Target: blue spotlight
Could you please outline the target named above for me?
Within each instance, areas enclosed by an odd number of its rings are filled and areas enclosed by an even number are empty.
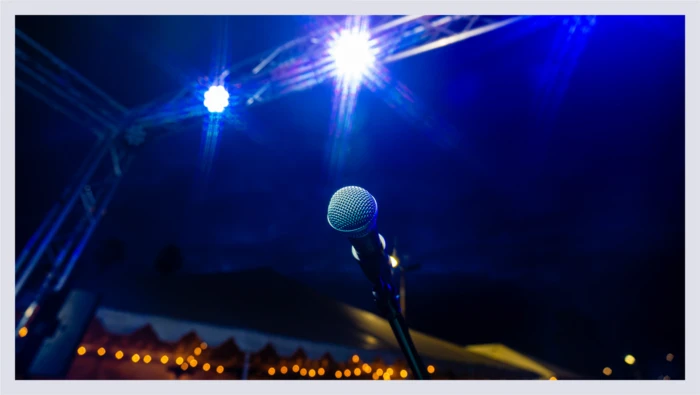
[[[362,78],[367,74],[376,60],[377,49],[375,48],[368,32],[357,29],[344,30],[334,36],[330,44],[329,52],[334,62],[337,76],[342,79],[352,83],[359,83]]]
[[[219,113],[223,112],[225,108],[229,105],[229,94],[223,86],[211,86],[208,91],[204,95],[204,105],[210,113]]]

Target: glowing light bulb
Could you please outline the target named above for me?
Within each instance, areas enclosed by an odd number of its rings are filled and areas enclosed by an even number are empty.
[[[208,91],[204,95],[204,106],[212,113],[219,113],[223,112],[225,108],[229,105],[229,94],[223,86],[211,86]]]

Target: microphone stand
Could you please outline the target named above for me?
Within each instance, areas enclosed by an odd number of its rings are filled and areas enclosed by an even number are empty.
[[[391,284],[380,279],[378,283],[374,286],[373,294],[376,305],[379,311],[388,321],[399,345],[416,380],[430,380],[427,371],[414,345],[410,335],[409,329],[400,310],[398,302],[398,296]]]

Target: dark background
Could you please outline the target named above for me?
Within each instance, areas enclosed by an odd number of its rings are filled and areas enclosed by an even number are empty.
[[[617,378],[634,376],[622,358],[633,353],[645,378],[668,374],[682,379],[684,344],[684,17],[603,17],[570,31],[575,18],[562,17],[535,29],[530,21],[392,64],[388,72],[412,91],[413,97],[452,129],[425,128],[386,105],[381,92],[360,91],[352,131],[342,148],[346,164],[330,182],[327,153],[334,87],[329,83],[241,112],[246,128],[223,127],[211,174],[205,179],[198,166],[202,127],[197,126],[143,148],[82,259],[94,262],[97,246],[118,239],[126,248],[123,271],[152,271],[154,258],[168,242],[182,249],[185,272],[229,272],[265,266],[303,282],[332,297],[374,311],[368,285],[350,255],[349,244],[330,229],[324,215],[332,192],[345,185],[362,185],[376,197],[380,205],[379,229],[410,263],[421,262],[421,269],[408,275],[407,316],[412,327],[460,344],[500,342],[543,360],[601,379],[603,366],[611,366]],[[229,64],[275,47],[324,23],[323,17],[17,17],[17,26],[127,107],[143,104],[210,73],[216,48],[225,45]],[[21,249],[79,165],[93,141],[92,136],[18,88],[16,144],[17,252]],[[450,129],[453,145],[440,145]],[[677,356],[672,365],[664,360],[669,351]]]

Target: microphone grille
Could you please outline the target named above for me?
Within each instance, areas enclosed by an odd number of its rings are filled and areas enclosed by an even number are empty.
[[[375,198],[369,192],[362,188],[355,186],[349,186],[339,189],[332,197],[329,204],[327,218],[330,225],[337,230],[347,234],[348,237],[361,237],[369,233],[375,227],[378,208]]]

